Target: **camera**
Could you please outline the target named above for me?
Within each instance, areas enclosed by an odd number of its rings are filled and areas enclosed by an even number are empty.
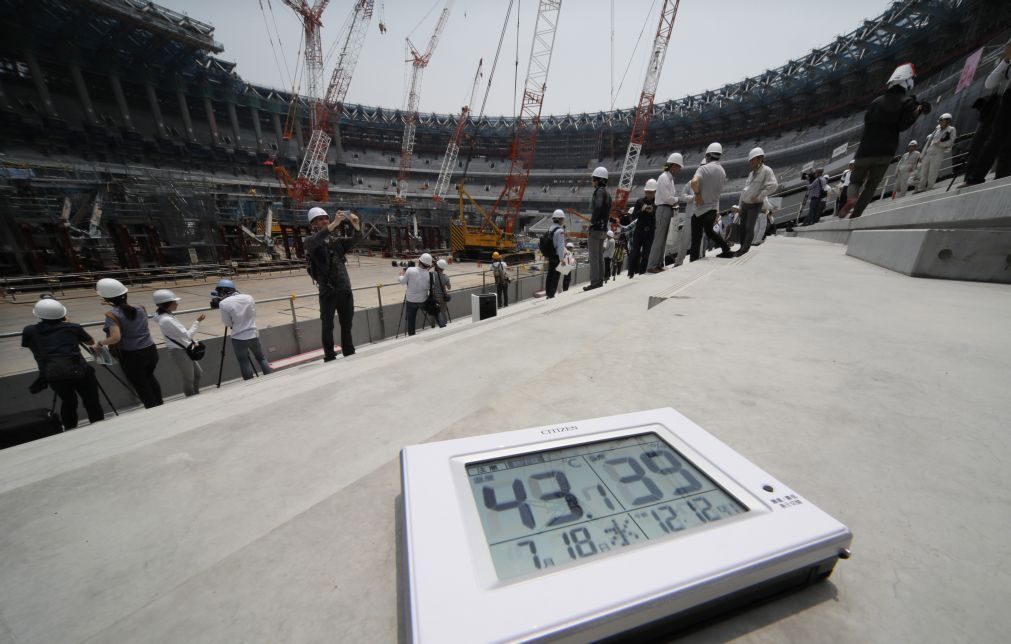
[[[921,113],[927,115],[925,114],[930,114],[932,110],[932,106],[929,102],[925,101],[921,101],[917,100],[916,102],[917,106],[921,108]]]
[[[211,293],[211,299],[209,305],[211,309],[219,309],[220,303],[222,298],[220,294],[216,291]]]

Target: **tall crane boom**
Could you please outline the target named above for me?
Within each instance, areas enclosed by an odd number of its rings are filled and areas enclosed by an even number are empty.
[[[352,13],[338,42],[344,42],[336,64],[332,73],[330,83],[325,94],[323,103],[329,113],[339,111],[347,95],[351,80],[359,58],[366,32],[372,16],[374,5],[374,0],[356,0]]]
[[[433,192],[433,200],[442,201],[454,169],[457,160],[463,133],[466,126],[468,117],[482,74],[483,59],[481,58],[475,75],[469,102],[463,108],[456,128],[448,144],[447,148]]]
[[[504,198],[506,205],[503,213],[505,221],[504,229],[507,236],[513,233],[528,182],[535,154],[537,136],[552,53],[562,0],[540,0],[521,106],[510,154],[511,163],[504,188],[492,210],[497,211]]]
[[[680,0],[664,0],[660,13],[659,23],[642,91],[637,108],[636,115],[619,183],[612,206],[611,217],[618,218],[625,211],[634,180],[635,173],[652,114],[656,90],[661,72]]]
[[[409,174],[410,170],[415,140],[415,132],[418,119],[418,107],[420,99],[420,91],[423,72],[429,63],[448,19],[449,12],[454,0],[448,0],[440,15],[435,28],[430,38],[424,53],[419,52],[408,37],[406,42],[410,57],[406,61],[412,63],[412,72],[405,110],[405,127],[402,141],[401,156],[397,182],[397,194],[399,199],[403,199],[404,182]]]

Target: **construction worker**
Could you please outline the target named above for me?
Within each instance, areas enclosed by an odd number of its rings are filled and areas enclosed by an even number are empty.
[[[199,393],[202,371],[199,361],[190,358],[186,349],[196,341],[196,335],[200,324],[205,318],[205,314],[200,314],[188,330],[173,314],[178,308],[179,298],[170,289],[158,289],[153,294],[153,300],[157,308],[154,319],[158,323],[165,341],[167,354],[177,369],[182,380],[184,396],[189,397]]]
[[[917,148],[918,144],[916,140],[912,140],[907,146],[907,150],[900,158],[897,167],[895,184],[893,194],[893,198],[898,197],[903,197],[906,193],[908,189],[910,176],[920,162],[921,154]]]
[[[127,301],[128,289],[120,281],[110,278],[103,278],[96,283],[96,291],[111,308],[106,314],[103,329],[108,337],[97,342],[97,346],[117,346],[116,352],[125,375],[146,408],[158,407],[163,403],[160,385],[154,374],[158,361],[157,347],[149,331],[146,310],[141,306],[131,306]]]
[[[594,191],[591,198],[591,219],[588,231],[588,242],[590,269],[590,283],[582,289],[586,291],[601,287],[603,283],[603,245],[606,233],[612,200],[606,188],[608,177],[608,170],[601,166],[594,169],[592,176]]]
[[[723,150],[721,144],[715,142],[709,145],[705,153],[705,163],[699,166],[690,183],[696,207],[696,214],[692,221],[692,245],[690,251],[691,262],[701,258],[701,244],[703,234],[715,243],[722,251],[718,256],[722,258],[735,257],[727,243],[714,229],[718,213],[720,196],[726,180],[726,174],[720,163]]]
[[[346,265],[346,256],[362,239],[360,220],[354,213],[338,211],[332,221],[324,208],[314,207],[309,210],[307,217],[310,227],[314,232],[307,240],[305,246],[311,276],[318,286],[319,307],[322,326],[322,343],[325,363],[336,359],[333,333],[335,312],[340,324],[340,346],[343,357],[355,354],[352,333],[354,310],[353,293]],[[348,237],[338,234],[338,227],[345,221],[349,221],[353,229],[352,235]]]
[[[493,262],[491,266],[495,282],[499,309],[508,306],[508,287],[510,280],[508,272],[508,266],[498,251],[492,253]]]
[[[655,217],[656,209],[655,196],[658,185],[657,179],[648,179],[644,188],[644,196],[636,202],[631,216],[634,226],[630,241],[628,276],[633,279],[636,274],[642,274],[646,272],[648,264],[649,254],[655,234],[656,221]]]
[[[957,134],[956,129],[951,125],[952,117],[950,113],[945,113],[940,116],[937,127],[928,137],[920,163],[919,181],[915,192],[919,193],[933,188],[945,157],[949,154],[954,144]]]
[[[664,270],[664,259],[667,237],[674,210],[679,200],[676,194],[676,188],[673,177],[683,168],[683,156],[679,153],[672,153],[667,159],[664,165],[663,170],[657,179],[657,189],[655,198],[656,206],[656,220],[653,241],[650,250],[647,265],[647,272],[656,273]]]
[[[407,320],[408,336],[416,335],[416,327],[417,313],[420,308],[427,315],[426,304],[432,295],[433,278],[430,272],[434,262],[432,256],[428,253],[423,253],[419,258],[417,266],[412,266],[401,271],[398,281],[406,286],[405,300],[405,313]]]
[[[565,254],[566,243],[563,224],[566,214],[560,209],[556,209],[552,216],[552,224],[546,236],[550,241],[550,249],[554,253],[545,253],[548,260],[548,271],[546,277],[546,298],[551,299],[555,297],[559,282],[560,275],[557,269]]]
[[[445,272],[448,267],[448,262],[444,259],[440,259],[436,261],[435,272],[436,270],[434,295],[439,305],[439,310],[436,316],[437,322],[440,328],[446,327],[448,312],[448,303],[451,298],[450,292],[451,286],[451,280]]]
[[[756,225],[761,209],[767,198],[777,188],[778,183],[772,169],[764,163],[764,151],[759,147],[755,147],[749,152],[748,159],[750,171],[740,197],[740,246],[736,256],[742,256],[748,252],[753,242],[756,230]]]
[[[606,238],[604,242],[603,252],[604,268],[603,274],[604,278],[604,283],[608,282],[612,273],[612,264],[615,253],[615,236],[613,231],[609,230],[606,233]]]
[[[250,295],[239,293],[231,279],[220,279],[212,296],[218,298],[218,306],[223,324],[232,329],[231,341],[243,380],[252,379],[255,375],[250,356],[258,363],[263,374],[273,373],[273,369],[265,357],[258,335],[255,301]]]
[[[58,301],[47,296],[37,302],[33,309],[34,316],[40,320],[37,324],[28,325],[22,330],[21,347],[30,349],[39,368],[39,376],[30,389],[34,394],[49,386],[61,400],[60,417],[64,429],[75,429],[78,423],[78,395],[80,395],[90,422],[94,423],[104,419],[104,412],[99,401],[98,384],[93,367],[86,363],[81,354],[79,347],[82,343],[90,347],[96,346],[94,339],[78,324],[66,321],[67,309]]]
[[[1005,44],[1002,54],[995,67],[987,77],[984,84],[991,94],[982,100],[980,126],[974,136],[967,167],[963,187],[982,183],[996,161],[995,179],[1000,179],[1011,175],[1011,94],[1007,90],[1011,83],[1011,40]]]

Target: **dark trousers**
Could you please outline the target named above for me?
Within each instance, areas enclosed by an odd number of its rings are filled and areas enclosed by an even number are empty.
[[[87,412],[89,421],[93,423],[104,420],[104,412],[100,404],[97,379],[93,368],[88,366],[86,376],[78,380],[52,382],[48,383],[61,401],[60,416],[65,429],[72,429],[78,426],[78,394]]]
[[[409,336],[412,336],[416,334],[417,324],[417,314],[420,309],[423,315],[426,315],[423,309],[425,302],[420,302],[416,303],[414,302],[406,301],[405,313],[407,320],[407,331]]]
[[[730,248],[725,240],[717,233],[713,229],[717,219],[717,210],[714,209],[692,218],[691,228],[692,240],[692,245],[690,249],[690,261],[695,261],[701,258],[701,246],[703,234],[715,244],[715,246],[719,246],[724,253],[730,253]]]
[[[805,225],[812,225],[818,223],[822,211],[823,203],[820,198],[809,198],[809,212],[805,219]],[[851,182],[852,184],[852,177]]]
[[[158,354],[155,344],[142,349],[133,351],[120,350],[120,364],[127,379],[134,389],[146,408],[158,407],[163,403],[160,385],[154,374],[158,361]]]
[[[612,274],[612,270],[611,266],[612,264],[613,258],[609,257],[604,257],[604,270],[603,275],[604,277],[603,281],[607,282]]]
[[[842,186],[837,200],[836,205],[835,211],[837,216],[843,205],[846,203],[848,196],[848,185],[846,186]]]
[[[853,218],[860,217],[875,195],[881,181],[886,173],[891,161],[891,157],[868,157],[855,160],[850,185],[860,190],[859,196],[853,209],[849,216]]]
[[[616,253],[612,263],[612,273],[611,277],[615,278],[621,273],[624,261],[624,257],[620,256]]]
[[[565,274],[562,278],[561,287],[563,292],[567,291],[571,283],[573,271],[568,272],[570,273]]]
[[[546,298],[553,298],[558,288],[560,273],[556,270],[560,263],[560,258],[554,257],[556,258],[549,258],[548,267],[548,272],[546,278]]]
[[[1001,99],[984,144],[977,157],[970,157],[970,164],[966,174],[966,180],[975,183],[982,182],[994,163],[997,162],[996,177],[998,179],[1011,175],[1011,92],[1006,92]]]
[[[503,308],[508,306],[508,283],[496,282],[496,288],[498,303],[499,308]]]
[[[740,226],[741,236],[741,245],[738,254],[743,254],[749,251],[754,239],[757,218],[760,214],[762,204],[743,204],[740,213],[741,222]]]
[[[319,301],[322,325],[322,342],[325,358],[334,358],[334,315],[337,315],[340,327],[340,344],[342,355],[349,356],[355,353],[352,336],[352,326],[354,314],[353,292],[347,291],[319,290]]]
[[[655,226],[651,225],[643,226],[641,220],[636,226],[631,242],[629,253],[629,258],[628,273],[631,278],[636,274],[641,274],[645,273],[648,263],[649,256],[655,232]]]

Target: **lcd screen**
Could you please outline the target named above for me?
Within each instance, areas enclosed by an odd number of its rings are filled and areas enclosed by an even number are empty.
[[[542,573],[649,541],[672,538],[678,534],[749,510],[653,432],[552,450],[531,452],[496,460],[470,463],[465,467],[497,575],[503,581],[534,573]]]

